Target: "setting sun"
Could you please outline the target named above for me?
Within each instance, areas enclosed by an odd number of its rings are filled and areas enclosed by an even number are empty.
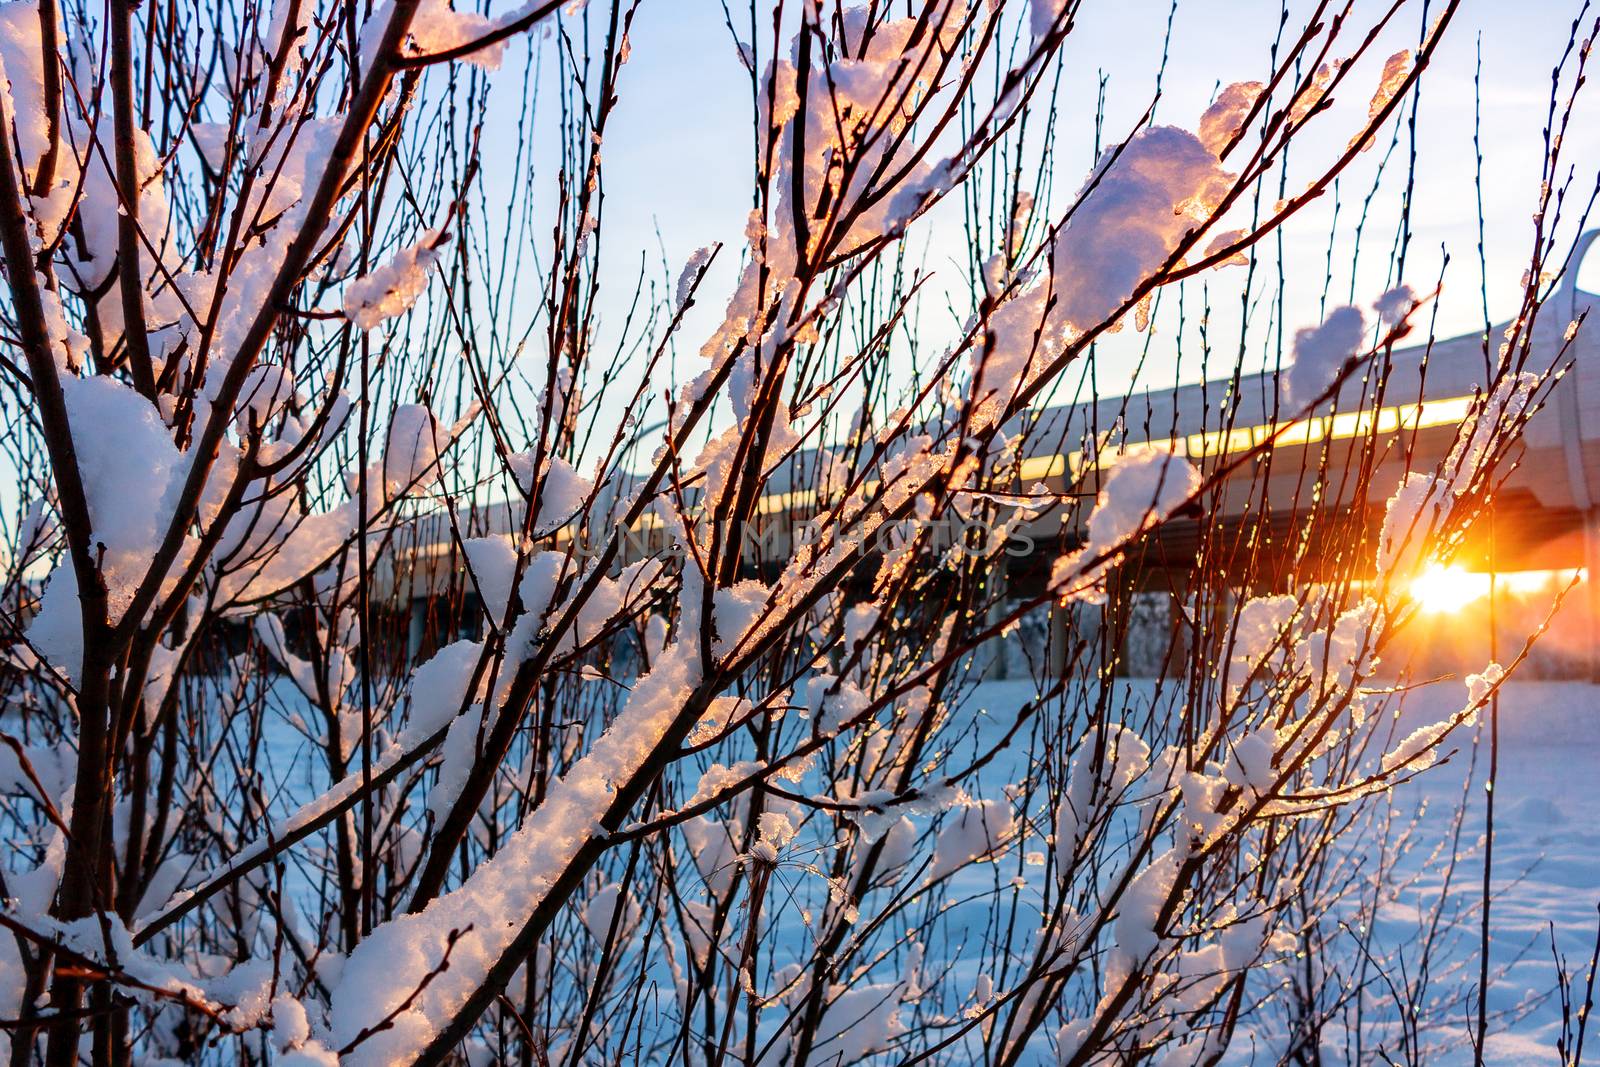
[[[1485,595],[1489,587],[1489,575],[1471,572],[1460,566],[1432,563],[1411,582],[1409,592],[1411,597],[1424,612],[1446,614],[1458,611]]]
[[[1489,573],[1469,570],[1460,565],[1432,562],[1410,582],[1408,591],[1410,598],[1422,611],[1432,614],[1449,614],[1458,612],[1489,594],[1492,581],[1501,592],[1519,596],[1529,596],[1543,592],[1553,595],[1560,588],[1582,580],[1585,572],[1581,569],[1540,569]]]

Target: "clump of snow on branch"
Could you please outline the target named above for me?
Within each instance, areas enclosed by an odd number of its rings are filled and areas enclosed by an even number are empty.
[[[1118,724],[1112,724],[1083,741],[1083,746],[1071,762],[1068,777],[1054,816],[1055,848],[1060,871],[1071,871],[1079,846],[1101,810],[1121,802],[1127,790],[1149,770],[1151,747],[1138,733]]]
[[[1366,329],[1365,317],[1359,309],[1352,306],[1342,306],[1331,312],[1319,326],[1300,328],[1294,336],[1292,364],[1283,372],[1280,387],[1285,404],[1295,409],[1307,408],[1327,390],[1361,349]]]
[[[1453,449],[1436,473],[1413,471],[1406,474],[1387,503],[1378,543],[1378,566],[1381,574],[1410,573],[1418,564],[1455,507],[1457,501],[1484,477],[1495,450],[1524,417],[1540,379],[1532,373],[1525,372],[1504,376],[1489,395],[1481,399],[1471,417],[1459,428]]]
[[[1381,768],[1386,775],[1400,770],[1414,773],[1432,766],[1438,759],[1440,743],[1458,726],[1475,724],[1480,710],[1505,677],[1505,670],[1497,663],[1489,663],[1483,672],[1469,675],[1464,682],[1469,696],[1466,705],[1458,712],[1448,718],[1418,727],[1382,755]]]
[[[1402,284],[1383,293],[1374,303],[1373,307],[1381,322],[1387,326],[1395,326],[1417,305],[1415,294],[1409,285]]]
[[[396,917],[371,932],[350,956],[332,998],[334,1041],[341,1047],[412,999],[420,976],[438,970],[452,935],[459,937],[445,969],[393,1021],[393,1026],[370,1038],[342,1061],[347,1067],[384,1064],[418,1054],[482,984],[490,967],[506,952],[554,882],[591,837],[596,816],[611,804],[614,787],[650,756],[676,710],[681,693],[699,682],[700,663],[689,647],[679,642],[668,648],[649,674],[636,684],[621,714],[587,754],[553,786],[549,795],[493,857],[480,864],[460,887],[434,900],[420,913]]]
[[[405,52],[412,56],[432,56],[471,44],[484,38],[515,16],[515,12],[496,18],[470,10],[459,10],[452,6],[451,0],[420,0],[412,16],[403,45]],[[377,57],[378,47],[386,32],[394,10],[393,0],[387,0],[371,14],[362,30],[360,44],[364,65],[369,66]],[[459,58],[488,71],[499,70],[507,41],[501,40],[467,52]]]
[[[593,482],[577,473],[570,462],[558,456],[544,455],[537,477],[534,468],[536,458],[533,450],[508,457],[508,467],[517,487],[523,495],[532,498],[537,492],[538,510],[533,529],[535,536],[547,534],[563,525],[577,513],[594,490]]]
[[[468,539],[462,543],[473,580],[477,588],[486,612],[496,625],[503,625],[515,580],[518,553],[510,537],[505,535]]]
[[[1222,169],[1213,150],[1191,132],[1171,125],[1140,130],[1124,145],[1107,150],[1083,188],[1081,201],[1052,251],[1053,287],[1059,295],[1059,316],[1074,329],[1083,331],[1107,319],[1134,295],[1135,288],[1165,263],[1188,232],[1207,220],[1232,184],[1233,176]]]
[[[62,383],[69,421],[80,432],[76,441],[78,464],[88,507],[100,575],[106,589],[110,622],[117,623],[130,605],[173,508],[174,473],[180,470],[180,456],[153,406],[124,382],[107,376],[65,379]],[[51,573],[39,612],[29,626],[29,641],[54,665],[70,678],[77,678],[83,653],[78,581],[71,560],[64,558]]]
[[[683,308],[688,302],[693,293],[694,288],[714,251],[711,246],[705,246],[693,253],[680,272],[675,289],[675,301],[678,308]]]
[[[1174,125],[1140,129],[1127,142],[1107,149],[1083,186],[1072,215],[1050,249],[1047,265],[995,311],[988,326],[992,339],[974,372],[979,398],[1007,398],[1075,336],[1106,323],[1112,329],[1137,289],[1167,265],[1183,240],[1209,222],[1231,189],[1235,177],[1223,168],[1217,156],[1238,129],[1262,87],[1255,82],[1229,85],[1202,118],[1200,136]]]
[[[1036,37],[1043,37],[1053,28],[1067,6],[1067,0],[1032,0],[1030,7],[1030,28]]]
[[[1005,844],[1014,832],[1013,818],[1008,806],[1001,800],[985,799],[960,805],[951,813],[935,841],[928,878],[930,882],[940,879],[980,858],[991,856]]]
[[[1238,134],[1264,89],[1263,83],[1253,81],[1233,83],[1225,87],[1202,115],[1199,125],[1198,135],[1201,142],[1210,153],[1220,157],[1228,145]]]
[[[381,462],[382,485],[387,498],[425,484],[438,476],[440,430],[436,418],[426,405],[409,403],[396,408],[391,418],[385,449]]]
[[[1099,600],[1103,595],[1102,585],[1105,572],[1118,561],[1118,550],[1150,527],[1157,525],[1197,493],[1201,484],[1199,471],[1188,461],[1162,449],[1151,448],[1118,456],[1104,479],[1086,524],[1086,537],[1082,547],[1057,559],[1051,569],[1051,588],[1063,599]]]
[[[348,283],[345,291],[344,314],[358,329],[369,330],[411,309],[428,286],[429,276],[441,257],[443,241],[439,230],[426,231],[416,243],[398,252],[389,263]]]
[[[1369,118],[1375,118],[1390,102],[1405,82],[1411,71],[1412,59],[1410,50],[1401,50],[1388,57],[1380,75],[1379,83],[1369,104]]]

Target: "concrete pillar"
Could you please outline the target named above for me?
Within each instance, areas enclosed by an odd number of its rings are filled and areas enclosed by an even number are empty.
[[[425,631],[428,600],[420,597],[412,600],[409,606],[407,645],[407,662],[414,665],[420,657]]]
[[[982,675],[985,680],[1004,680],[1009,677],[1007,644],[1016,638],[1002,634],[986,642],[978,651],[979,657],[986,657],[986,662],[982,663]],[[1008,606],[1000,590],[990,589],[994,598],[986,609],[984,627],[996,627],[1004,615]]]
[[[1048,644],[1050,677],[1059,679],[1065,675],[1066,669],[1068,644],[1071,637],[1071,631],[1067,610],[1058,602],[1052,600],[1049,610],[1049,633]]]
[[[1107,599],[1101,611],[1101,626],[1116,643],[1111,651],[1114,658],[1113,675],[1117,677],[1130,677],[1129,653],[1134,611],[1134,599],[1137,589],[1135,565],[1125,563],[1111,569],[1106,577]]]
[[[1187,568],[1168,572],[1170,641],[1163,673],[1170,678],[1180,677],[1187,666],[1192,635],[1186,612],[1186,603],[1190,590],[1190,572]]]

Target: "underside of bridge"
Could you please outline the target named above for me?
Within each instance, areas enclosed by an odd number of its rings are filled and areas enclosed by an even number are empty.
[[[1111,579],[1125,591],[1184,599],[1197,583],[1251,595],[1293,592],[1327,578],[1362,581],[1375,579],[1376,539],[1383,520],[1383,507],[1323,509],[1309,514],[1249,515],[1235,518],[1180,514],[1140,540]],[[1507,490],[1497,497],[1492,509],[1479,516],[1451,562],[1469,573],[1510,575],[1552,574],[1548,591],[1530,613],[1520,617],[1502,608],[1501,628],[1510,633],[1524,617],[1528,630],[1541,625],[1572,573],[1600,574],[1600,509],[1586,514],[1575,509],[1545,507],[1527,490]],[[1562,628],[1550,641],[1560,641],[1571,670],[1600,681],[1600,598],[1595,583],[1584,580],[1573,587],[1561,605]],[[1080,546],[1081,540],[1070,532],[1037,540],[1033,552],[1012,558],[1005,577],[1010,596],[1029,599],[1043,595],[1054,560]],[[1515,651],[1527,634],[1515,633],[1502,643],[1501,656]],[[1481,650],[1461,648],[1462,656],[1487,654],[1492,645]],[[1467,619],[1453,622],[1458,629],[1472,625]],[[1430,629],[1448,629],[1440,619]]]
[[[1377,537],[1384,515],[1382,507],[1327,508],[1307,514],[1251,514],[1239,517],[1177,515],[1143,538],[1122,564],[1134,589],[1154,591],[1185,587],[1202,571],[1209,584],[1241,586],[1229,576],[1249,574],[1251,593],[1282,592],[1335,575],[1358,579],[1373,579]],[[1544,507],[1528,491],[1514,490],[1501,494],[1493,508],[1480,517],[1453,560],[1470,571],[1518,571],[1587,568],[1593,561],[1588,556],[1600,514],[1586,523],[1584,514],[1574,509]],[[1051,537],[1035,529],[1033,552],[1012,558],[1006,578],[1016,596],[1039,594],[1056,558],[1081,546],[1081,539],[1071,530]]]

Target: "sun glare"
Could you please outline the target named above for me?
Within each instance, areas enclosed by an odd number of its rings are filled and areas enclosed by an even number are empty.
[[[1493,581],[1500,592],[1515,596],[1554,595],[1556,591],[1586,579],[1586,572],[1581,568],[1524,570],[1499,572],[1492,576],[1488,573],[1468,570],[1457,564],[1445,565],[1433,561],[1409,583],[1409,596],[1423,612],[1435,614],[1448,614],[1457,612],[1488,595]]]
[[[1411,597],[1424,612],[1440,614],[1455,613],[1487,594],[1489,586],[1489,575],[1471,572],[1458,565],[1443,565],[1433,562],[1411,582],[1409,591]]]

